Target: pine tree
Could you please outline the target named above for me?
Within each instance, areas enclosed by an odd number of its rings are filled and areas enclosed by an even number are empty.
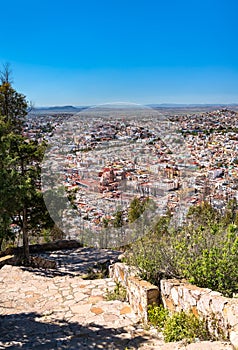
[[[29,233],[37,233],[46,227],[53,225],[45,206],[40,188],[40,165],[45,149],[46,144],[40,144],[35,140],[30,140],[22,135],[24,117],[26,116],[28,106],[25,96],[15,91],[12,86],[9,78],[10,74],[9,69],[6,65],[4,70],[0,75],[0,149],[1,153],[0,160],[0,186],[1,190],[0,209],[1,218],[0,225],[0,243],[5,239],[11,238],[13,234],[10,228],[10,224],[16,223],[22,232],[24,257],[27,262],[29,258]]]

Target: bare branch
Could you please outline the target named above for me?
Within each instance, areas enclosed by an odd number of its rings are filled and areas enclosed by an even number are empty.
[[[29,103],[28,101],[28,105],[27,112],[29,113],[33,110],[34,110],[35,107],[33,102],[31,100]]]
[[[12,84],[13,81],[11,77],[12,75],[12,70],[10,68],[10,63],[6,62],[8,63],[6,63],[2,65],[2,69],[0,71],[0,78],[1,84],[8,83]]]

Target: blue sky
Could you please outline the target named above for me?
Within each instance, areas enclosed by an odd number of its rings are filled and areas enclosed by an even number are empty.
[[[149,103],[238,103],[238,47],[237,43],[238,31],[237,21],[238,5],[237,0],[172,0],[168,1],[154,0],[49,0],[14,0],[1,2],[1,20],[0,63],[10,62],[13,72],[14,86],[18,91],[22,92],[37,106],[74,104],[83,105],[122,101],[127,101],[144,104]]]

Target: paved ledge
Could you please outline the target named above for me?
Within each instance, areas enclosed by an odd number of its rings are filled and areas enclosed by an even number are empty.
[[[7,256],[0,257],[0,263],[3,262],[4,262],[13,258],[15,256],[13,255],[5,255]]]
[[[165,350],[185,349],[194,350],[231,350],[232,346],[227,343],[213,342],[191,344],[185,348],[183,343],[173,343],[165,344],[162,335],[154,329],[146,330],[140,322],[140,318],[127,302],[106,300],[107,291],[113,291],[115,287],[115,281],[111,278],[92,280],[84,280],[79,276],[80,271],[84,271],[89,262],[93,262],[94,251],[85,249],[81,251],[83,257],[82,266],[79,261],[80,257],[79,250],[72,260],[77,259],[77,275],[69,273],[74,266],[67,265],[70,253],[65,261],[66,273],[54,274],[50,271],[39,269],[28,269],[9,265],[5,265],[0,271],[0,322],[1,326],[0,349],[16,349],[20,348],[50,350],[59,349],[93,349],[123,350],[127,348],[131,350],[154,350],[158,349]],[[147,288],[147,282],[141,281],[143,288]],[[105,250],[101,255],[95,252],[106,259]]]

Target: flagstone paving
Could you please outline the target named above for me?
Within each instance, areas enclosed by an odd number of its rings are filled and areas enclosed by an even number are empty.
[[[78,276],[63,276],[47,277],[19,267],[5,265],[0,271],[0,303],[1,325],[0,348],[16,349],[21,348],[58,349],[62,348],[73,349],[98,349],[102,348],[113,349],[124,349],[129,345],[135,344],[137,349],[141,344],[155,342],[159,345],[164,344],[160,335],[152,337],[148,332],[144,331],[137,317],[128,303],[116,300],[106,301],[107,292],[114,290],[115,284],[111,279],[85,280]]]
[[[59,275],[40,270],[33,270],[9,265],[5,265],[0,271],[0,349],[125,349],[150,349],[173,350],[178,346],[182,349],[190,349],[180,344],[174,345],[164,344],[162,335],[154,330],[145,330],[128,303],[116,300],[107,301],[107,293],[115,289],[115,283],[109,278],[94,280],[84,280],[78,275],[65,274]],[[212,347],[201,347],[200,349],[218,350],[233,349],[226,344],[220,344],[218,348]],[[213,347],[216,343],[209,343]],[[79,268],[76,273],[79,274]],[[200,348],[192,348],[196,350]]]
[[[97,269],[104,265],[108,265],[118,261],[118,257],[123,253],[115,250],[105,249],[99,249],[84,247],[80,248],[41,253],[40,256],[44,257],[44,258],[56,261],[58,271],[64,274],[76,275],[80,275],[87,274],[88,271],[92,269]]]

